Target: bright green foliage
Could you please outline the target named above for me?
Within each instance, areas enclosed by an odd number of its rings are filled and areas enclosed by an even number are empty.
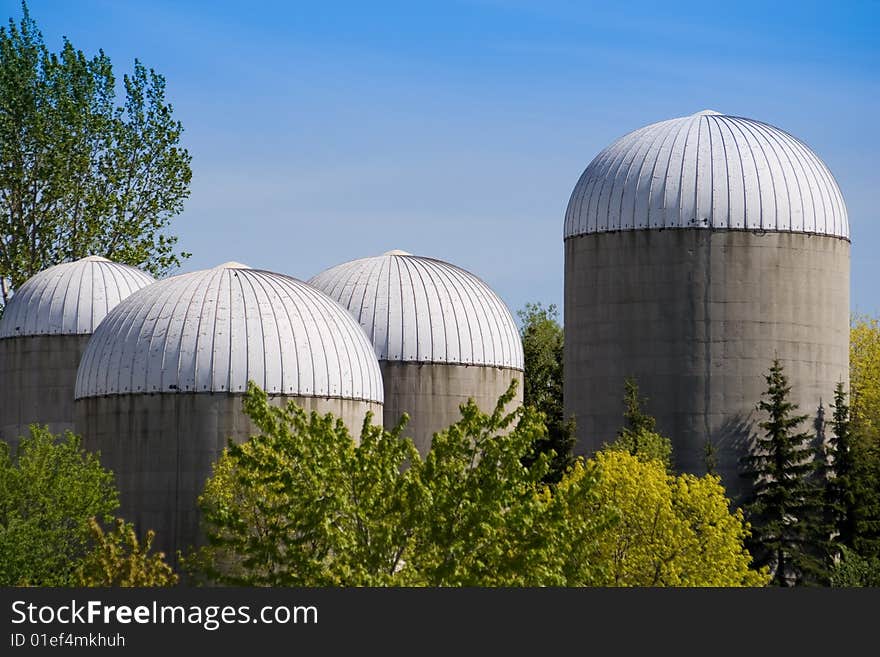
[[[855,498],[855,523],[852,547],[863,557],[880,559],[880,321],[876,318],[856,317],[853,322],[851,333],[850,369],[851,401],[852,461],[854,466],[851,478],[851,493]]]
[[[852,421],[856,432],[874,442],[880,441],[880,319],[863,316],[855,316],[852,323],[850,338],[850,377]]]
[[[880,587],[880,558],[876,557],[866,558],[843,546],[839,559],[832,567],[830,580],[833,587]]]
[[[604,445],[606,449],[623,451],[644,460],[651,459],[660,461],[668,471],[672,471],[672,445],[670,440],[655,431],[656,421],[653,417],[644,413],[642,406],[646,400],[640,397],[638,385],[634,379],[628,377],[624,383],[625,390],[624,397],[624,419],[626,423],[618,433],[616,440],[612,443]]]
[[[178,577],[164,560],[164,553],[150,553],[154,532],[149,529],[143,543],[139,541],[133,526],[127,523],[121,517],[116,519],[114,529],[108,532],[104,531],[97,519],[92,518],[89,523],[93,547],[80,562],[76,575],[78,586],[93,587],[158,587],[171,586],[177,583]]]
[[[598,469],[587,464],[583,458],[577,458],[560,482],[552,488],[552,500],[546,509],[549,516],[545,523],[554,529],[554,542],[550,554],[552,566],[559,574],[559,582],[548,579],[547,585],[584,586],[599,586],[607,582],[610,565],[607,559],[603,559],[599,539],[620,522],[617,509],[603,503],[598,492]]]
[[[189,562],[211,580],[221,583],[267,586],[327,586],[386,585],[394,582],[413,531],[412,515],[420,513],[423,495],[418,480],[421,465],[412,442],[400,436],[400,427],[391,433],[371,424],[368,415],[357,446],[342,421],[330,415],[309,414],[292,402],[281,408],[271,405],[266,394],[251,383],[243,407],[261,433],[240,445],[230,445],[221,457],[199,500],[210,545]]]
[[[60,53],[50,52],[23,2],[23,18],[0,31],[0,169],[0,307],[4,306],[13,291],[32,275],[51,265],[91,255],[100,255],[162,275],[187,255],[174,253],[176,238],[164,232],[171,218],[181,212],[191,178],[190,155],[179,144],[183,126],[172,118],[172,106],[165,101],[165,79],[135,60],[133,73],[123,78],[125,98],[121,106],[116,105],[116,83],[109,58],[101,51],[90,59],[65,39]]]
[[[669,475],[660,460],[640,458],[620,450],[603,450],[587,463],[587,470],[598,479],[592,508],[584,508],[586,513],[609,509],[616,510],[618,522],[608,525],[599,535],[595,554],[588,551],[585,556],[589,562],[603,565],[602,579],[592,583],[608,586],[764,586],[769,578],[765,570],[758,572],[750,569],[751,557],[743,546],[749,530],[740,510],[730,513],[728,500],[718,478],[710,475],[699,478],[693,475]]]
[[[200,499],[209,545],[187,563],[209,581],[227,584],[306,586],[331,585],[484,585],[565,584],[561,554],[570,550],[549,523],[553,517],[564,518],[567,510],[555,501],[541,480],[548,468],[546,455],[525,467],[522,460],[545,430],[540,413],[521,407],[509,415],[503,411],[515,394],[515,383],[500,400],[493,414],[483,414],[473,402],[462,405],[462,420],[434,436],[430,453],[423,462],[409,439],[402,438],[400,428],[390,433],[365,421],[359,445],[350,437],[343,423],[329,415],[308,414],[293,403],[281,408],[270,405],[266,395],[252,384],[245,397],[245,410],[261,432],[242,445],[230,445],[217,464]],[[566,519],[570,536],[585,536],[594,518]],[[572,496],[588,488],[588,479],[566,485]],[[582,572],[590,565],[578,564]]]
[[[545,434],[542,416],[529,406],[505,414],[504,408],[513,398],[515,385],[500,398],[493,414],[484,414],[472,401],[461,406],[461,420],[435,435],[421,474],[425,495],[425,506],[408,562],[417,572],[420,583],[435,586],[521,586],[565,583],[561,577],[556,551],[563,548],[547,510],[554,498],[541,482],[547,471],[548,457],[542,454],[533,459],[524,459]],[[587,480],[566,484],[583,492]]]
[[[343,423],[329,415],[309,414],[291,403],[282,408],[271,405],[266,394],[251,384],[245,398],[245,409],[261,433],[240,445],[230,445],[217,463],[200,501],[210,545],[187,559],[188,568],[209,583],[306,586],[333,585],[484,586],[691,585],[747,585],[764,583],[766,575],[748,571],[749,557],[742,545],[747,532],[740,512],[731,514],[717,478],[670,477],[660,461],[639,458],[622,451],[605,452],[588,462],[578,459],[555,486],[543,483],[548,461],[546,453],[523,463],[544,431],[543,414],[525,406],[505,412],[515,393],[514,383],[488,415],[472,403],[462,404],[460,420],[435,436],[424,462],[398,428],[390,433],[365,421],[359,445],[348,434]]]
[[[765,434],[757,437],[751,453],[744,459],[745,474],[753,480],[753,492],[746,508],[746,516],[752,526],[753,535],[749,545],[759,565],[768,565],[774,572],[774,582],[780,586],[822,582],[826,580],[822,556],[822,546],[826,543],[822,533],[820,489],[813,480],[816,464],[809,434],[796,430],[808,417],[794,414],[798,407],[789,400],[791,388],[779,361],[775,359],[766,378],[768,388],[758,407],[768,418],[758,424]]]
[[[564,336],[562,327],[558,324],[558,313],[554,304],[545,308],[539,303],[530,303],[517,313],[521,323],[521,337],[523,345],[525,369],[524,374],[524,404],[535,408],[544,413],[547,431],[535,446],[535,457],[544,452],[550,456],[549,470],[544,480],[549,483],[557,483],[573,462],[572,450],[575,442],[575,432],[574,419],[565,419],[563,403],[563,354]],[[531,463],[527,457],[526,466]]]
[[[45,427],[31,426],[30,436],[22,437],[17,453],[13,459],[5,443],[1,443],[0,462],[0,585],[68,586],[76,584],[77,560],[87,552],[90,538],[89,520],[94,517],[108,519],[118,504],[112,473],[102,468],[96,456],[82,450],[79,438],[69,432],[63,437],[55,437]]]

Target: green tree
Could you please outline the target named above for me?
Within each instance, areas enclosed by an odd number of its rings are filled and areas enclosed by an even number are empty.
[[[22,437],[16,456],[10,455],[8,445],[0,442],[0,585],[68,586],[76,584],[78,560],[88,552],[90,540],[89,519],[96,517],[108,520],[119,504],[112,474],[100,465],[98,457],[83,450],[78,437],[69,432],[62,437],[56,437],[45,428],[33,425],[29,436]]]
[[[854,430],[857,434],[864,436],[873,443],[880,442],[880,319],[866,316],[854,316],[852,323],[850,337],[850,369],[851,413]]]
[[[855,316],[851,329],[850,366],[852,455],[851,494],[854,498],[854,527],[851,547],[865,559],[880,559],[880,319],[863,316]]]
[[[365,420],[358,445],[352,438],[343,422],[329,414],[308,413],[292,402],[281,408],[270,404],[267,394],[251,383],[244,399],[244,410],[259,429],[259,434],[239,445],[230,444],[219,459],[199,501],[209,545],[187,560],[189,569],[214,582],[223,584],[273,586],[386,585],[396,581],[413,531],[412,515],[419,513],[423,495],[417,479],[422,465],[411,441],[401,437],[402,425],[390,432],[371,424],[371,415]]]
[[[850,412],[843,383],[839,381],[834,392],[832,434],[825,445],[825,457],[822,461],[827,469],[826,480],[826,500],[832,532],[837,543],[852,547],[856,533],[857,501],[859,495],[855,489],[858,485],[856,455],[850,417]]]
[[[91,255],[100,255],[162,275],[188,254],[174,252],[177,238],[165,232],[171,218],[181,212],[191,181],[190,156],[179,144],[183,125],[172,118],[172,106],[165,101],[165,79],[136,60],[132,74],[123,76],[124,101],[116,106],[116,83],[110,60],[102,51],[90,58],[65,39],[59,53],[50,52],[24,2],[21,21],[0,29],[0,248],[0,306],[5,305],[16,288],[39,271],[51,265]]]
[[[798,406],[789,400],[791,389],[781,363],[775,359],[766,377],[768,387],[757,407],[768,418],[758,424],[765,434],[756,438],[752,450],[744,459],[744,474],[752,479],[753,485],[751,496],[745,507],[746,517],[752,525],[753,533],[749,544],[758,564],[769,566],[773,572],[775,583],[781,586],[810,583],[821,583],[827,579],[822,554],[824,524],[821,520],[821,491],[812,478],[817,466],[809,434],[796,430],[808,417],[796,414]]]
[[[152,542],[155,534],[152,530],[148,531],[142,544],[139,540],[133,526],[120,518],[116,519],[114,528],[106,533],[97,519],[93,518],[88,521],[93,547],[80,561],[76,573],[77,586],[90,587],[157,587],[172,586],[178,582],[178,578],[169,565],[165,562],[163,553],[151,553]]]
[[[245,396],[244,409],[261,432],[241,445],[229,445],[220,459],[199,500],[209,545],[187,559],[188,568],[208,581],[226,584],[303,586],[332,585],[502,585],[564,583],[562,552],[570,550],[547,523],[554,517],[567,519],[570,535],[583,536],[596,519],[571,520],[559,503],[547,514],[553,500],[541,480],[548,468],[545,454],[526,467],[522,461],[545,430],[541,414],[524,406],[508,414],[504,410],[515,394],[514,383],[491,414],[482,413],[473,401],[462,405],[462,419],[435,435],[429,454],[423,462],[409,439],[402,438],[402,425],[389,432],[365,420],[358,444],[352,439],[341,419],[307,412],[291,402],[284,407],[273,406],[264,392],[251,385]],[[567,486],[569,491],[583,491],[590,482],[584,478]]]
[[[641,459],[653,459],[661,462],[668,471],[672,472],[672,447],[671,440],[661,435],[655,431],[656,421],[653,417],[643,412],[643,405],[646,400],[640,396],[638,385],[634,379],[626,378],[624,384],[624,416],[625,424],[619,431],[616,439],[613,443],[604,445],[606,449],[626,452]]]
[[[751,569],[751,556],[743,545],[749,530],[739,509],[732,513],[719,478],[715,476],[670,475],[660,460],[640,458],[621,450],[602,450],[586,466],[597,478],[594,510],[609,508],[616,510],[618,522],[606,525],[596,541],[597,552],[585,555],[591,562],[603,565],[602,578],[594,584],[606,586],[764,586],[770,578],[765,569],[757,571]]]
[[[874,557],[866,558],[843,546],[839,557],[832,567],[830,579],[832,587],[880,587],[880,558]]]
[[[565,584],[557,551],[569,549],[559,541],[559,528],[551,520],[556,517],[579,523],[572,531],[578,533],[591,526],[592,519],[572,519],[563,508],[556,509],[558,516],[547,512],[554,498],[543,482],[548,470],[548,453],[531,454],[546,433],[543,415],[530,406],[522,406],[508,414],[504,410],[514,396],[515,384],[500,399],[492,414],[483,413],[472,401],[461,406],[461,420],[435,435],[421,472],[426,501],[409,559],[421,582],[433,586],[531,586]],[[582,478],[566,485],[585,496],[590,480]]]
[[[880,458],[874,442],[866,436],[857,434],[853,424],[842,382],[835,388],[834,403],[833,432],[826,447],[826,501],[830,523],[830,533],[833,537],[831,556],[836,557],[838,545],[849,548],[853,555],[880,559]]]
[[[521,323],[521,337],[523,345],[525,366],[523,395],[525,404],[531,406],[544,413],[547,429],[546,435],[536,444],[535,455],[545,453],[551,456],[549,469],[545,479],[548,483],[557,483],[573,462],[572,452],[575,442],[575,427],[573,418],[566,419],[564,415],[563,394],[563,356],[564,336],[562,327],[558,324],[558,313],[554,304],[544,308],[540,303],[529,303],[517,313]],[[526,465],[531,463],[527,458]]]
[[[549,460],[545,453],[523,464],[545,428],[542,414],[529,406],[506,412],[515,392],[515,383],[499,400],[493,413],[484,413],[472,402],[462,405],[461,419],[436,435],[424,461],[409,440],[401,437],[401,426],[390,432],[364,421],[359,445],[351,438],[342,422],[331,415],[309,414],[291,402],[282,408],[270,404],[267,395],[251,384],[245,396],[245,409],[260,431],[244,444],[228,446],[200,498],[209,544],[187,559],[187,568],[209,583],[256,585],[561,586],[613,585],[729,585],[762,584],[767,575],[748,571],[749,557],[742,544],[747,532],[740,512],[731,514],[717,478],[669,477],[661,462],[612,451],[592,461],[576,460],[556,485],[543,483]],[[657,496],[645,496],[656,487]]]

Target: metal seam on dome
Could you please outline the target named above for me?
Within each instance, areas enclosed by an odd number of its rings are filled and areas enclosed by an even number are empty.
[[[408,262],[408,267],[411,271],[415,271],[419,279],[425,299],[425,305],[428,315],[428,332],[429,336],[428,343],[430,351],[430,359],[433,360],[438,357],[436,353],[437,340],[434,337],[434,322],[432,313],[430,296],[425,278],[422,274],[421,268],[418,266],[416,261]],[[419,350],[422,343],[418,338],[416,341],[416,360],[420,359],[420,355]],[[417,309],[414,313],[414,321],[417,326],[416,333],[418,337],[418,320]],[[445,325],[444,328],[444,350],[446,345],[445,334]]]
[[[450,348],[448,327],[446,323],[447,313],[447,305],[452,312],[454,326],[459,327],[461,326],[454,302],[445,277],[441,275],[435,280],[442,286],[442,294],[439,295],[440,301],[442,323],[446,337],[446,344],[447,350]],[[460,331],[453,331],[452,335],[457,345],[457,354],[459,360],[464,360],[464,356],[462,346],[462,339]]]
[[[412,292],[412,309],[418,308],[418,301],[416,284],[413,278],[413,269],[408,261],[404,261],[404,265],[409,283],[409,287]],[[415,336],[414,341],[417,346],[421,344],[420,333],[420,323],[415,320],[415,309],[413,312],[413,319],[411,322]],[[431,356],[433,359],[433,341],[428,340],[431,347]],[[405,315],[405,307],[401,313],[402,319]],[[424,292],[424,284],[423,289]]]
[[[505,357],[497,352],[498,342],[505,339],[505,330],[499,323],[498,313],[500,309],[496,307],[494,301],[487,293],[487,286],[468,272],[462,270],[464,279],[473,293],[470,297],[470,301],[480,334],[479,344],[483,353],[482,358],[483,362],[504,363]],[[486,305],[491,307],[492,312],[480,314],[474,304],[477,298]],[[492,352],[491,357],[485,353],[487,344],[491,347]],[[490,333],[487,337],[484,332],[484,328]],[[485,318],[487,326],[482,325]]]
[[[449,282],[450,296],[454,290],[457,302],[453,306],[453,311],[456,315],[456,324],[459,324],[456,308],[460,307],[464,309],[463,313],[467,330],[467,339],[463,344],[461,331],[458,331],[460,355],[469,362],[477,361],[475,346],[479,344],[482,352],[481,361],[487,361],[484,351],[483,337],[481,327],[481,318],[485,318],[485,314],[478,314],[473,303],[473,295],[463,296],[462,291],[462,285],[454,285],[451,270],[452,266],[445,262],[439,267],[445,280]],[[472,316],[477,328],[480,332],[480,341],[475,340],[474,327],[471,322]],[[464,285],[468,284],[467,276],[459,276]],[[463,356],[466,349],[468,356]]]
[[[620,197],[618,209],[618,224],[624,224],[624,203],[628,186],[628,182],[638,155],[640,149],[649,147],[650,143],[646,138],[643,144],[640,144],[635,148],[630,149],[630,155],[625,176],[620,187]],[[655,129],[650,134],[658,133],[659,129]],[[642,153],[642,158],[645,156]]]
[[[727,228],[733,228],[732,224],[731,195],[731,179],[729,167],[730,162],[723,130],[722,129],[723,121],[716,117],[712,117],[711,123],[716,128],[721,145],[724,162],[724,187],[726,194],[726,213],[727,211],[725,226]],[[713,204],[714,202],[714,184],[713,186]]]
[[[620,152],[614,153],[607,165],[606,174],[603,178],[603,183],[600,189],[597,199],[597,210],[602,205],[603,197],[606,193],[606,183],[610,182],[607,194],[607,201],[605,204],[605,214],[607,225],[611,224],[610,208],[614,192],[614,188],[623,162],[628,154],[630,149],[620,149]]]
[[[787,168],[783,163],[775,145],[778,145],[778,141],[764,132],[762,124],[755,122],[748,126],[749,131],[754,135],[756,139],[763,137],[777,161],[782,177],[782,182],[785,188],[787,208],[788,212],[788,221],[789,225],[793,225],[792,200],[791,192],[788,181]],[[784,220],[785,218],[779,211],[778,207],[779,195],[774,195],[777,204],[776,223],[776,230],[781,230],[780,219]]]
[[[671,131],[665,131],[658,129],[648,148],[645,153],[643,162],[640,166],[639,176],[634,194],[632,223],[633,229],[637,229],[636,222],[636,212],[638,208],[640,199],[645,199],[645,204],[646,218],[644,228],[649,225],[653,184],[655,171],[663,146],[671,133]],[[645,171],[645,164],[653,150],[653,162],[647,182],[648,190],[646,194],[642,195],[638,194],[638,185],[641,181],[642,171]],[[642,227],[640,223],[638,228]]]
[[[750,134],[746,138],[752,149],[752,142],[756,144],[767,165],[768,176],[770,183],[770,196],[773,200],[772,228],[766,224],[770,221],[770,217],[765,218],[765,214],[763,211],[763,205],[764,201],[763,194],[761,196],[762,206],[761,223],[762,229],[776,231],[780,230],[779,221],[778,198],[775,179],[771,170],[771,165],[766,152],[762,144],[754,136],[748,122],[740,122],[739,126],[745,135],[746,131]],[[758,177],[760,183],[760,170],[758,170]]]
[[[708,149],[709,151],[709,208],[707,214],[708,221],[713,223],[715,214],[715,147],[712,135],[713,122],[709,119],[711,115],[706,115],[705,120],[706,130],[709,143]],[[699,212],[699,205],[697,209]]]

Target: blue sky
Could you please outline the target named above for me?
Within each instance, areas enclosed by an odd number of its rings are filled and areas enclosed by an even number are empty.
[[[193,253],[186,271],[233,260],[306,278],[339,262],[396,248],[449,260],[483,277],[514,310],[532,299],[561,305],[563,284],[562,222],[569,195],[582,170],[600,149],[626,132],[652,122],[708,108],[763,120],[789,131],[810,145],[831,168],[846,198],[853,233],[852,306],[856,311],[880,314],[880,224],[878,220],[880,131],[872,123],[880,118],[880,2],[625,3],[460,1],[432,2],[188,2],[184,0],[30,0],[29,7],[51,49],[58,50],[63,35],[89,54],[103,47],[121,78],[136,57],[166,76],[168,96],[185,128],[185,144],[193,156],[192,195],[174,225],[182,248]],[[4,17],[20,15],[18,1],[0,0]]]

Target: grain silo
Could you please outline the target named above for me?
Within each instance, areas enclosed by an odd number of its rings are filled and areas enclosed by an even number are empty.
[[[523,350],[517,327],[506,305],[482,280],[470,273],[446,262],[395,250],[384,254],[343,263],[315,276],[309,282],[348,309],[361,325],[372,342],[381,365],[385,389],[385,427],[395,427],[404,411],[411,416],[407,431],[422,454],[427,453],[434,433],[449,426],[460,418],[459,406],[472,397],[484,411],[491,412],[514,378],[519,380],[516,403],[522,400]]]
[[[18,289],[5,308],[0,323],[0,438],[15,448],[20,435],[27,434],[29,424],[46,424],[55,433],[74,429],[74,387],[80,358],[91,335],[109,311],[132,293],[154,282],[152,277],[133,267],[115,263],[100,257],[87,257],[76,261],[53,266],[35,275]]]
[[[121,514],[142,529],[156,529],[158,546],[171,555],[200,542],[198,499],[212,466],[230,438],[242,442],[256,431],[242,410],[242,397],[251,379],[278,405],[292,399],[308,410],[332,412],[343,419],[356,439],[368,410],[381,419],[383,392],[379,365],[363,331],[344,309],[309,285],[287,276],[228,262],[217,267],[169,278],[137,293],[113,310],[94,334],[83,356],[76,383],[76,426],[88,448],[102,451],[102,462],[115,472],[121,495]]]
[[[565,408],[576,417],[580,452],[590,452],[613,438],[622,421],[623,380],[635,376],[661,431],[673,439],[676,465],[684,471],[705,472],[706,443],[713,445],[719,472],[731,493],[742,492],[736,466],[757,426],[755,406],[766,386],[764,376],[775,356],[782,361],[800,411],[815,416],[820,403],[828,404],[837,381],[848,381],[849,271],[849,227],[843,197],[830,171],[806,145],[782,130],[755,120],[706,111],[653,124],[628,134],[601,152],[584,171],[571,196],[565,218]]]

